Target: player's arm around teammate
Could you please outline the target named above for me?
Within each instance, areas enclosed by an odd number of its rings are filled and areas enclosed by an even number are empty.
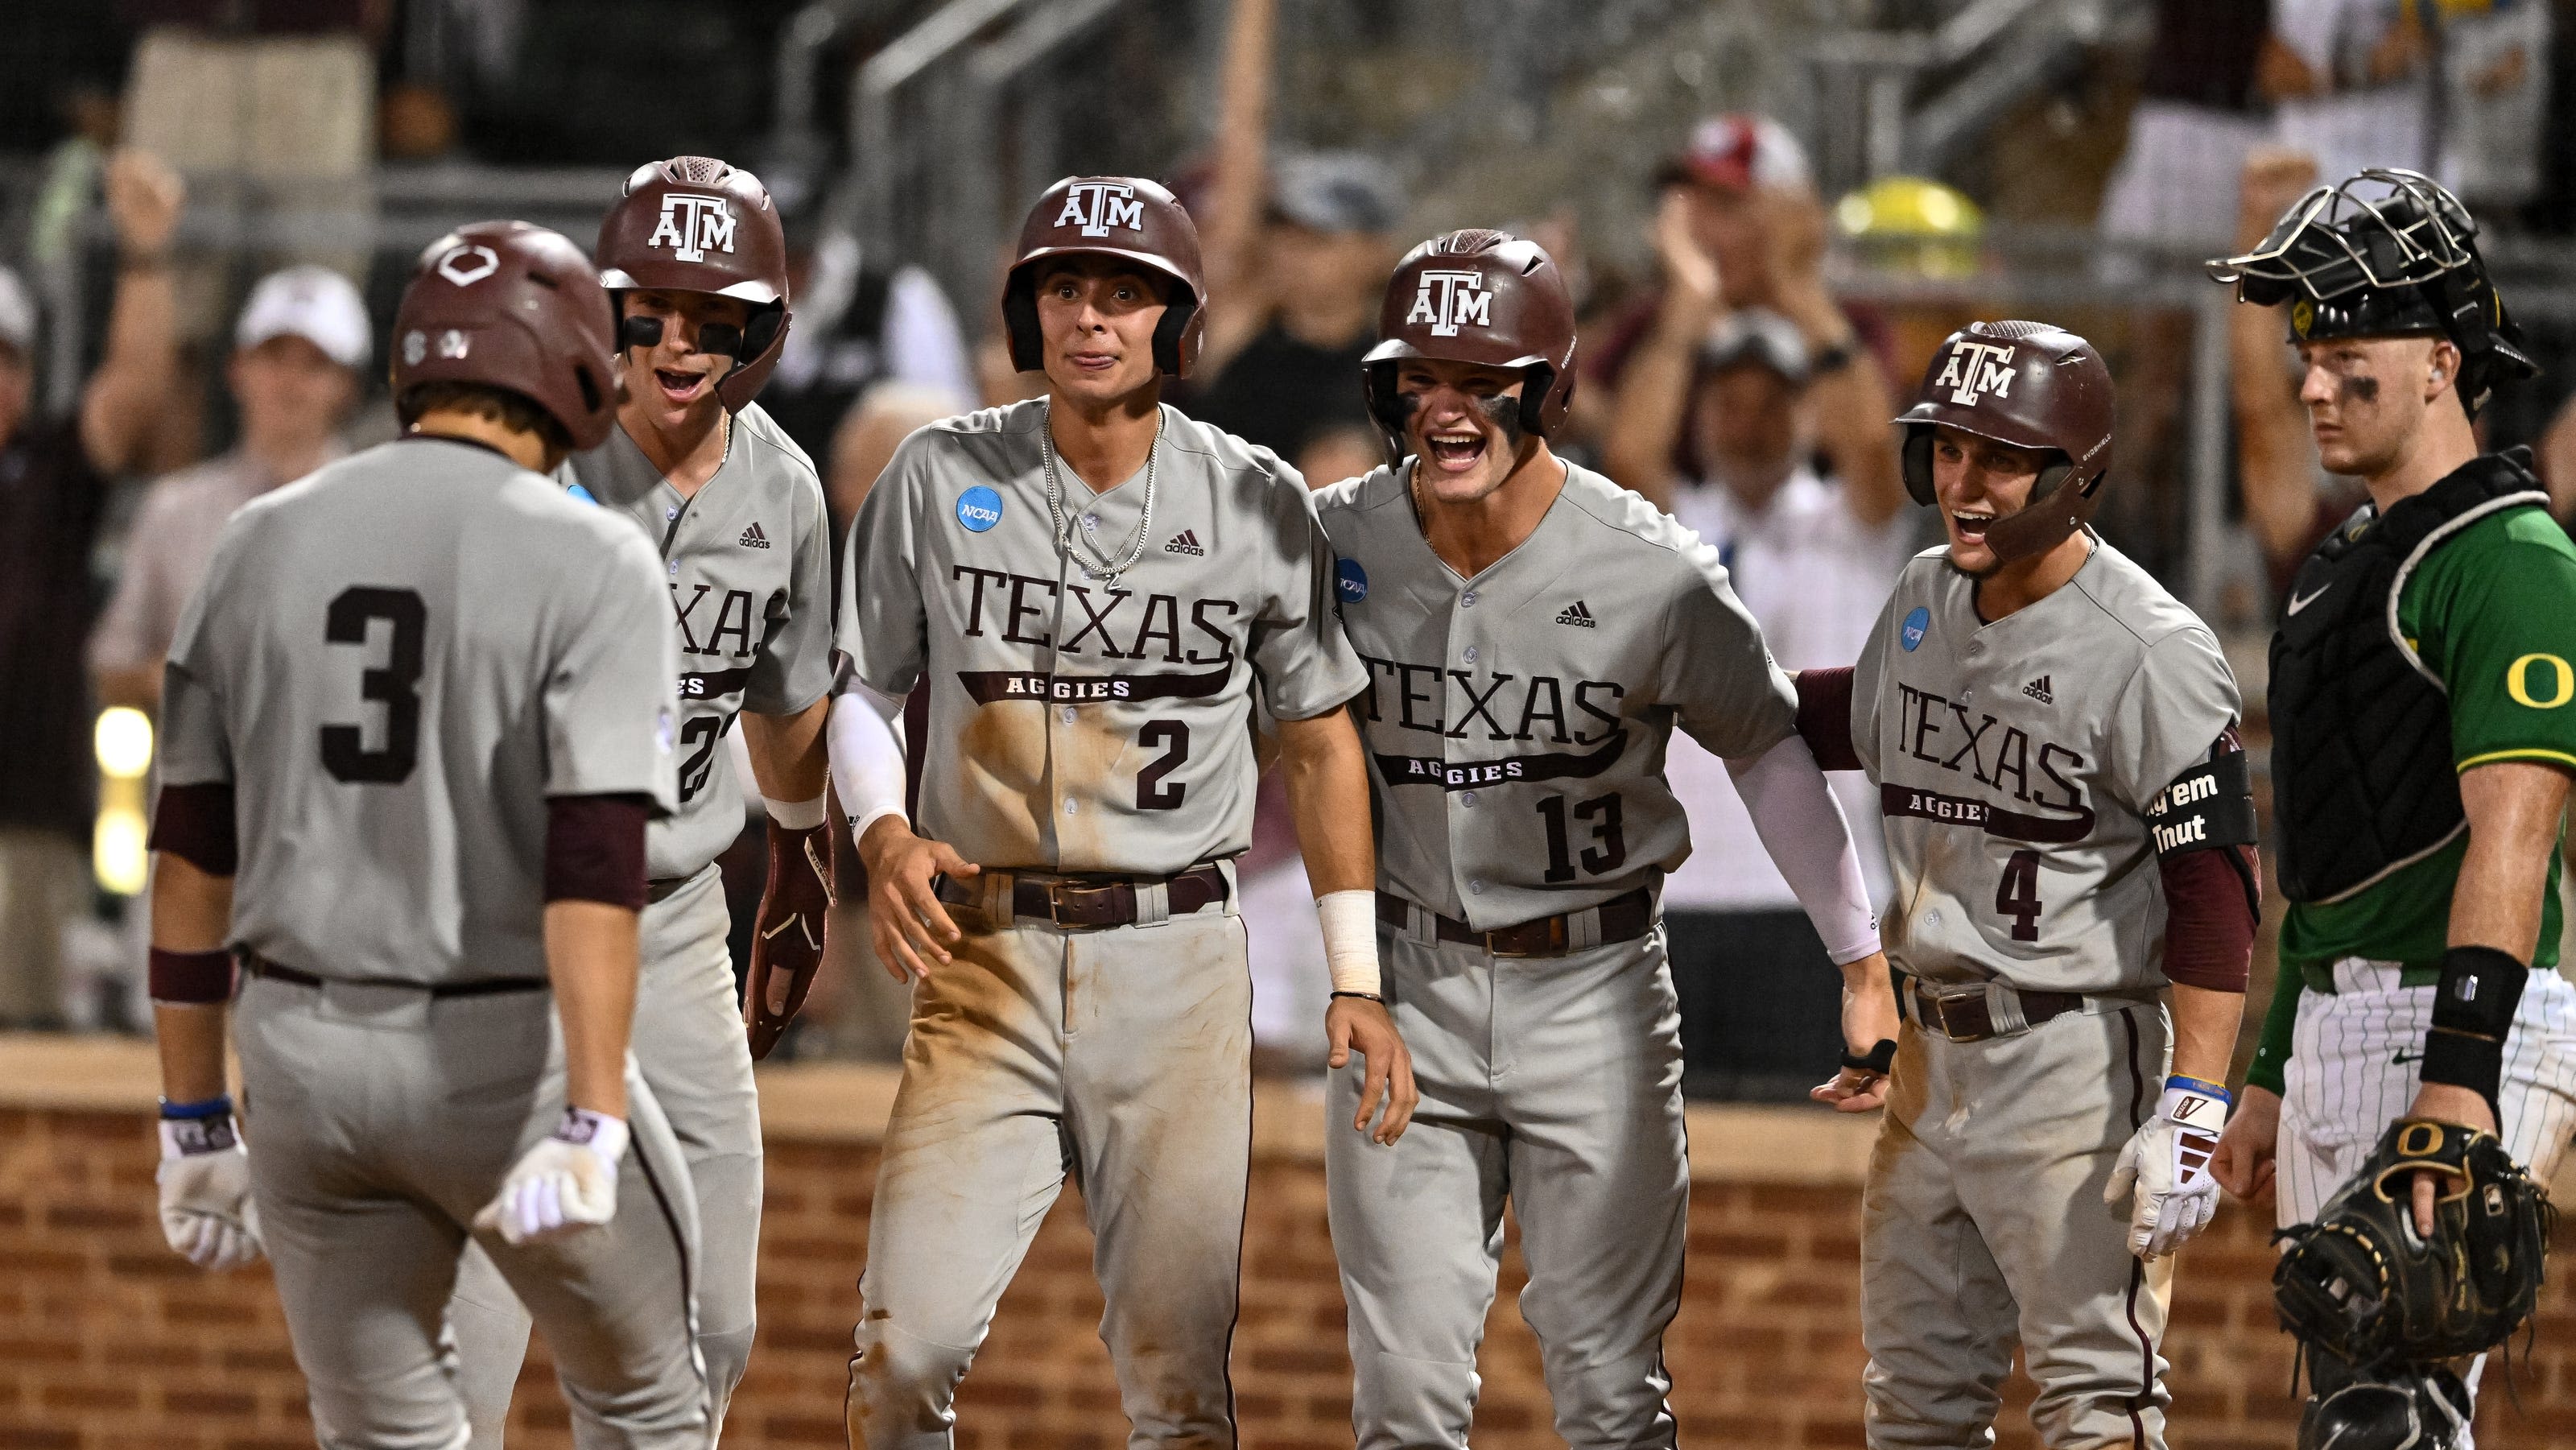
[[[1329,1214],[1350,1320],[1355,1430],[1367,1450],[1467,1443],[1475,1398],[1477,1349],[1494,1292],[1505,1204],[1517,1215],[1530,1276],[1520,1309],[1541,1343],[1558,1432],[1576,1447],[1671,1445],[1663,1335],[1678,1307],[1688,1197],[1678,1013],[1658,927],[1660,878],[1690,850],[1686,822],[1659,765],[1676,726],[1736,767],[1770,847],[1837,961],[1851,963],[1856,1092],[1877,1081],[1867,1056],[1896,1029],[1883,958],[1844,819],[1794,729],[1794,698],[1711,548],[1630,493],[1550,451],[1575,378],[1574,308],[1556,264],[1535,242],[1469,229],[1422,243],[1391,276],[1362,384],[1395,463],[1322,491],[1317,506],[1337,550],[1341,623],[1369,670],[1371,692],[1355,707],[1381,811],[1376,903],[1384,997],[1413,1054],[1423,1106],[1402,1141],[1378,1148],[1335,1130],[1326,1144]],[[1335,1116],[1362,1101],[1371,1084],[1341,1071],[1327,1089]]]

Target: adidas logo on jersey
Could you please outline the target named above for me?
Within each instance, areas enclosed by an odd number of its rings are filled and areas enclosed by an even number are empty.
[[[1196,538],[1194,530],[1184,530],[1170,539],[1165,546],[1165,552],[1203,558],[1205,551]]]
[[[2025,685],[2022,692],[2027,696],[2043,704],[2053,704],[2053,695],[2051,691],[2051,680],[2049,676],[2043,675]]]
[[[1561,625],[1585,628],[1596,628],[1596,620],[1583,601],[1577,600],[1556,617],[1556,622]]]
[[[754,522],[743,533],[738,540],[739,546],[748,548],[767,549],[772,546],[758,523]]]

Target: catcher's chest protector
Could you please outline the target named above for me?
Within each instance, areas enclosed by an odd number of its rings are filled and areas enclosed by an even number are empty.
[[[2394,603],[2409,576],[2433,550],[2489,514],[2534,505],[2516,497],[2540,486],[2511,456],[2482,456],[2380,517],[2367,505],[2325,540],[2300,568],[2271,646],[2269,692],[2275,798],[2281,826],[2279,887],[2292,902],[2326,902],[2351,893],[2446,843],[2466,823],[2454,766],[2446,694],[2415,663],[2397,632]]]

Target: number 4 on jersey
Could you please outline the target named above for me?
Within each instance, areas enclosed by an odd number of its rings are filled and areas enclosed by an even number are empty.
[[[2043,906],[2038,893],[2040,853],[2034,849],[2016,850],[2007,860],[1997,889],[1994,906],[1998,914],[2012,919],[2011,940],[2026,942],[2039,940],[2038,918]]]

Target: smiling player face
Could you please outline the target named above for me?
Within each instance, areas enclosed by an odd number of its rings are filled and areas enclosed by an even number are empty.
[[[1396,391],[1406,410],[1406,449],[1418,459],[1414,482],[1439,503],[1460,504],[1481,500],[1501,486],[1518,464],[1526,436],[1519,424],[1524,375],[1518,370],[1440,359],[1405,359],[1397,368]]]
[[[730,354],[701,350],[702,333],[709,325],[722,324],[738,331],[749,322],[751,307],[741,299],[702,292],[648,289],[627,293],[623,304],[626,317],[655,319],[661,323],[661,339],[650,347],[628,347],[622,352],[628,409],[638,410],[660,430],[673,430],[691,422],[709,422],[722,405],[715,392],[716,384],[736,363]]]
[[[1935,492],[1949,546],[1949,562],[1961,572],[1980,579],[1995,572],[2001,562],[1985,538],[1994,520],[2019,511],[2029,503],[2040,472],[2054,456],[2044,451],[2017,447],[1944,425],[1933,428],[1932,467]]]

